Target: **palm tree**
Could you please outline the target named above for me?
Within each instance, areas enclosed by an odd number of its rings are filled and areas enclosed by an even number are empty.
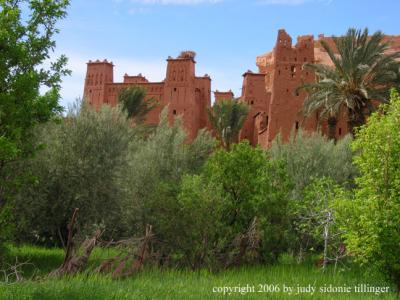
[[[123,89],[119,92],[118,99],[122,106],[122,110],[126,112],[128,118],[132,118],[135,124],[143,123],[148,112],[152,110],[157,104],[156,100],[154,98],[146,99],[146,89],[142,87],[138,86],[134,86],[132,87],[128,87]]]
[[[386,54],[386,50],[390,47],[390,43],[384,41],[384,34],[379,31],[368,37],[368,29],[361,30],[349,29],[344,37],[333,37],[334,44],[336,49],[332,49],[325,41],[321,41],[322,46],[328,54],[334,66],[319,64],[305,64],[304,67],[314,71],[316,76],[316,82],[304,84],[297,89],[303,89],[308,93],[302,109],[303,114],[307,116],[318,110],[321,119],[328,119],[329,134],[330,138],[334,138],[336,130],[337,116],[342,110],[347,112],[349,129],[352,134],[355,128],[365,123],[367,117],[374,109],[373,101],[387,102],[389,98],[388,90],[396,84],[399,68],[396,59],[400,57],[400,52]]]
[[[216,102],[212,108],[208,110],[208,114],[210,122],[224,148],[229,151],[230,149],[230,145],[237,140],[238,135],[245,121],[249,111],[248,105],[244,103],[241,103],[234,99]]]

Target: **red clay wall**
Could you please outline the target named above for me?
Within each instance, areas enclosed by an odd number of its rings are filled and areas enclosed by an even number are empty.
[[[147,98],[154,98],[158,101],[159,105],[148,114],[145,122],[149,124],[157,124],[159,121],[159,116],[161,111],[165,106],[169,106],[169,119],[171,123],[180,114],[183,119],[183,124],[188,134],[188,139],[193,140],[197,134],[198,130],[207,126],[207,114],[206,109],[210,107],[211,103],[211,80],[209,76],[199,77],[195,77],[195,62],[193,58],[179,58],[176,59],[168,58],[166,78],[163,82],[150,82],[140,74],[136,76],[130,76],[125,74],[123,83],[114,83],[113,78],[113,64],[107,61],[88,62],[87,67],[87,73],[85,81],[84,94],[84,100],[98,109],[104,104],[114,106],[118,104],[118,97],[119,91],[123,88],[131,86],[140,86],[145,88],[147,92]]]

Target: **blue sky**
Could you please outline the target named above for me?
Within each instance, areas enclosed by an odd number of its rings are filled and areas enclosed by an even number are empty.
[[[55,55],[66,54],[69,59],[69,67],[73,73],[63,81],[62,104],[66,106],[82,95],[87,61],[107,58],[115,63],[114,74],[114,81],[122,81],[123,73],[134,74],[142,73],[151,81],[159,81],[165,78],[166,60],[168,56],[177,56],[181,50],[194,50],[197,54],[196,74],[200,76],[206,73],[212,77],[212,90],[233,90],[236,96],[241,96],[242,74],[249,69],[257,71],[255,63],[256,56],[269,51],[273,48],[276,39],[277,29],[284,28],[295,40],[298,35],[312,34],[316,36],[320,33],[327,35],[341,35],[350,27],[362,28],[367,27],[372,31],[381,30],[387,34],[400,34],[398,19],[400,8],[400,1],[396,0],[214,0],[71,0],[71,5],[68,10],[68,17],[59,24],[61,32],[57,37],[57,47]]]

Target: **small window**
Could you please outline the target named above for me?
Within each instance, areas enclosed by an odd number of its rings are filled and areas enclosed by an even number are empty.
[[[340,127],[339,129],[339,135],[343,134],[342,133],[342,129]]]
[[[295,129],[298,130],[299,128],[299,123],[297,120],[295,124]]]
[[[178,91],[177,90],[177,88],[174,88],[174,92]]]
[[[287,94],[289,91],[289,89],[286,89]]]
[[[304,57],[304,62],[306,62],[307,61],[307,57]]]
[[[281,72],[279,71],[281,70],[278,70],[278,74],[279,76]]]
[[[176,116],[177,112],[174,108],[173,113],[174,116],[175,114]]]
[[[297,62],[297,58],[294,58],[294,61]]]
[[[293,79],[296,75],[296,67],[295,66],[291,66],[291,76]]]
[[[295,96],[299,96],[299,91],[296,90],[295,94],[297,95]]]
[[[251,105],[255,104],[254,103],[254,101],[251,101]]]

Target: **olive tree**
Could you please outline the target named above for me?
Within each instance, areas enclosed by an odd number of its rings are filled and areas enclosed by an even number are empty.
[[[105,105],[99,112],[90,107],[84,106],[83,108],[67,115],[63,120],[46,124],[37,129],[36,134],[37,143],[46,145],[36,156],[25,164],[25,168],[36,175],[36,183],[32,185],[25,185],[17,196],[13,205],[14,218],[17,228],[16,236],[20,240],[55,245],[66,239],[66,226],[75,207],[80,209],[79,224],[81,229],[104,225],[109,236],[118,233],[122,226],[120,219],[122,212],[122,199],[123,192],[119,182],[122,170],[127,166],[127,157],[130,143],[136,138],[130,122],[118,108],[111,108]]]

